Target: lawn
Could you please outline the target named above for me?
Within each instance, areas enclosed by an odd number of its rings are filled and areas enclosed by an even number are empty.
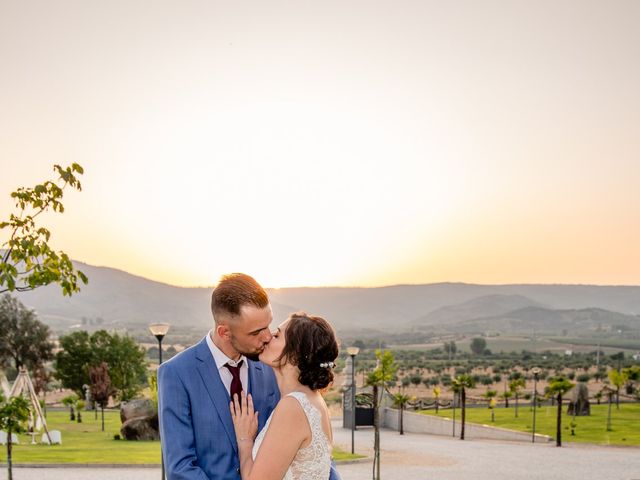
[[[114,440],[114,435],[119,434],[121,423],[118,411],[105,411],[105,432],[101,431],[100,415],[95,421],[93,412],[83,412],[83,423],[70,422],[68,412],[56,411],[50,411],[47,416],[47,423],[50,430],[60,430],[62,434],[62,445],[30,445],[31,437],[24,434],[19,436],[21,444],[13,446],[13,462],[22,464],[29,463],[36,464],[40,463],[57,464],[67,463],[84,464],[159,464],[160,456],[160,444],[156,441],[134,441]],[[334,457],[337,462],[361,457],[334,448]],[[0,450],[0,462],[6,463],[6,447],[2,446]],[[38,434],[37,441],[41,438]]]
[[[576,417],[575,436],[571,435],[570,424],[573,417],[563,414],[562,422],[562,442],[577,442],[610,445],[627,445],[640,446],[640,403],[624,403],[618,411],[614,403],[612,407],[612,431],[606,431],[607,405],[591,405],[591,417]],[[495,408],[495,422],[491,422],[491,416],[489,408],[467,408],[466,418],[467,422],[476,423],[522,431],[531,432],[532,428],[533,412],[529,405],[519,407],[519,417],[515,419],[515,410],[511,401],[510,408]],[[539,407],[536,414],[536,433],[548,435],[555,439],[557,407]],[[452,418],[452,410],[441,410],[438,416]],[[419,413],[435,415],[434,411],[430,410]],[[456,420],[460,421],[460,409],[456,413]],[[566,413],[566,405],[562,409]]]

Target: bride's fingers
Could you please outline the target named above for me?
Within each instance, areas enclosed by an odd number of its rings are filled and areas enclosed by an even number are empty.
[[[248,394],[247,399],[248,414],[252,415],[254,411],[254,407],[252,398],[251,394]]]
[[[252,413],[248,410],[249,408],[248,395],[243,391],[241,392],[242,396],[242,404],[241,404],[243,412],[245,412],[250,415]]]
[[[240,404],[240,401],[237,394],[234,394],[233,397],[234,406],[236,414],[239,415],[243,412],[242,411]]]

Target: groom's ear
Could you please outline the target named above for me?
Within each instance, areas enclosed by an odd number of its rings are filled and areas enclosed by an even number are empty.
[[[219,337],[227,340],[230,339],[230,330],[228,325],[227,325],[221,324],[223,325],[217,325],[216,328],[216,332]]]

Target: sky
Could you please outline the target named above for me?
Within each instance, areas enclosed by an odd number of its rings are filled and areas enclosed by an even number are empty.
[[[174,1],[0,0],[0,218],[5,220],[14,209],[9,194],[19,186],[32,186],[53,176],[53,164],[81,163],[83,191],[65,193],[65,214],[41,217],[53,233],[51,245],[86,263],[117,268],[147,278],[179,286],[209,286],[225,272],[243,271],[267,286],[373,286],[430,282],[640,284],[640,2],[634,0],[460,1]]]

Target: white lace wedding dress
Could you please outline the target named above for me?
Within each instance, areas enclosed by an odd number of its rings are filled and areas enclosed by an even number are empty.
[[[298,451],[285,475],[283,480],[327,480],[329,477],[331,461],[331,444],[322,428],[322,417],[320,411],[312,404],[303,392],[292,392],[287,395],[296,398],[300,403],[306,415],[311,429],[312,437],[310,444]],[[256,438],[252,452],[252,458],[255,460],[258,451],[270,424],[271,415],[265,425]]]

